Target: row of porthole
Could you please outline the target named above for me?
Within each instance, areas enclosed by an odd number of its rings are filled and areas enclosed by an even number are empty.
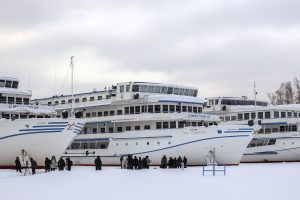
[[[171,145],[171,142],[169,140],[168,144]],[[126,141],[125,145],[128,146],[128,143]],[[150,145],[150,142],[145,143],[148,145]],[[157,142],[157,145],[160,145],[160,142]],[[119,146],[119,143],[116,143],[116,146]],[[138,145],[138,142],[134,143],[137,145]]]

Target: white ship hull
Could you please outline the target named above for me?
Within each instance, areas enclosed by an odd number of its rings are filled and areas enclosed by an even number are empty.
[[[0,121],[0,167],[11,167],[15,165],[14,160],[15,162],[16,157],[22,155],[21,151],[24,150],[29,154],[27,155],[37,161],[38,166],[43,166],[46,157],[51,158],[51,156],[60,157],[73,140],[80,132],[84,124],[82,120],[74,119],[40,119],[32,118],[34,119],[14,120],[15,121],[2,119]]]
[[[260,134],[256,135],[254,139],[259,138],[257,139],[264,138],[276,139],[276,143],[273,145],[268,145],[255,147],[247,148],[243,156],[242,161],[243,162],[291,162],[300,161],[300,133],[298,132],[284,132],[284,133],[262,134]]]
[[[152,160],[151,165],[160,165],[161,159],[164,155],[171,157],[186,156],[188,160],[188,165],[203,165],[207,164],[207,156],[209,155],[209,151],[215,149],[215,153],[216,161],[220,164],[234,165],[239,164],[247,146],[253,137],[255,132],[261,127],[257,126],[253,126],[251,127],[243,125],[231,126],[220,126],[198,127],[189,127],[178,129],[169,129],[134,131],[119,133],[91,134],[83,134],[78,136],[75,141],[78,142],[101,141],[107,140],[109,143],[108,148],[104,149],[80,149],[76,150],[68,149],[64,155],[66,157],[70,157],[74,164],[81,165],[93,165],[96,156],[100,155],[104,166],[105,165],[119,165],[121,156],[131,155],[139,157],[143,157],[148,156]]]

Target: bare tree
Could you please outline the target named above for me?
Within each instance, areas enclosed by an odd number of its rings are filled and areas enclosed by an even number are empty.
[[[295,103],[300,104],[300,80],[296,78],[294,80],[295,94]]]
[[[294,83],[294,88],[290,81],[286,82],[282,82],[278,90],[275,91],[275,93],[268,93],[268,96],[270,100],[271,104],[276,105],[289,104],[298,103],[300,99],[300,82],[296,77]]]

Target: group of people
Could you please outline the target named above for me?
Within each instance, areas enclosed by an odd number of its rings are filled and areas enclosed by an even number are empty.
[[[120,161],[121,169],[149,169],[149,168],[151,161],[149,157],[150,156],[148,156],[141,158],[142,157],[137,158],[136,156],[128,155],[127,157],[123,157],[123,156],[120,157]]]
[[[59,171],[63,171],[65,168],[69,171],[71,171],[71,167],[73,166],[73,163],[68,156],[66,159],[66,162],[61,156],[57,163],[56,158],[55,156],[52,156],[51,161],[47,156],[44,162],[45,167],[45,171],[46,173],[51,171],[55,171],[58,168]]]
[[[32,175],[36,174],[37,163],[32,157],[28,158],[30,157],[22,157],[20,160],[20,157],[16,157],[15,163],[16,165],[16,171],[22,173],[22,169],[26,170],[25,171],[24,174],[30,173],[29,169],[31,169],[31,173]]]
[[[162,169],[169,168],[186,168],[187,166],[187,159],[184,155],[183,160],[180,155],[178,158],[169,157],[169,161],[166,156],[167,155],[164,155],[161,160],[161,163],[160,168],[164,168]]]

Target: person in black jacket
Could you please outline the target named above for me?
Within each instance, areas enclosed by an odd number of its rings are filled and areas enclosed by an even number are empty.
[[[19,157],[16,157],[15,163],[16,165],[16,171],[22,173],[21,163],[19,159]]]
[[[31,167],[32,171],[32,175],[36,174],[36,171],[37,163],[34,159],[33,161],[33,158],[30,158]]]
[[[122,157],[121,155],[120,160],[121,169],[123,169],[123,165],[122,167],[123,163],[123,155]]]
[[[183,160],[184,168],[187,168],[187,158],[184,156]]]
[[[100,156],[97,156],[96,160],[95,158],[95,166],[96,170],[102,170],[102,162],[100,158]]]
[[[70,159],[70,157],[67,157],[66,162],[67,166],[67,170],[70,171],[71,171],[71,166],[72,168],[73,163]]]
[[[135,156],[133,161],[134,169],[138,169],[138,162],[139,162],[136,156]]]
[[[64,160],[63,160],[61,156],[58,162],[58,165],[59,171],[63,171],[65,167],[65,165],[66,165]]]
[[[51,166],[51,161],[47,156],[44,162],[45,166],[45,170],[46,174],[48,172],[50,172]]]

